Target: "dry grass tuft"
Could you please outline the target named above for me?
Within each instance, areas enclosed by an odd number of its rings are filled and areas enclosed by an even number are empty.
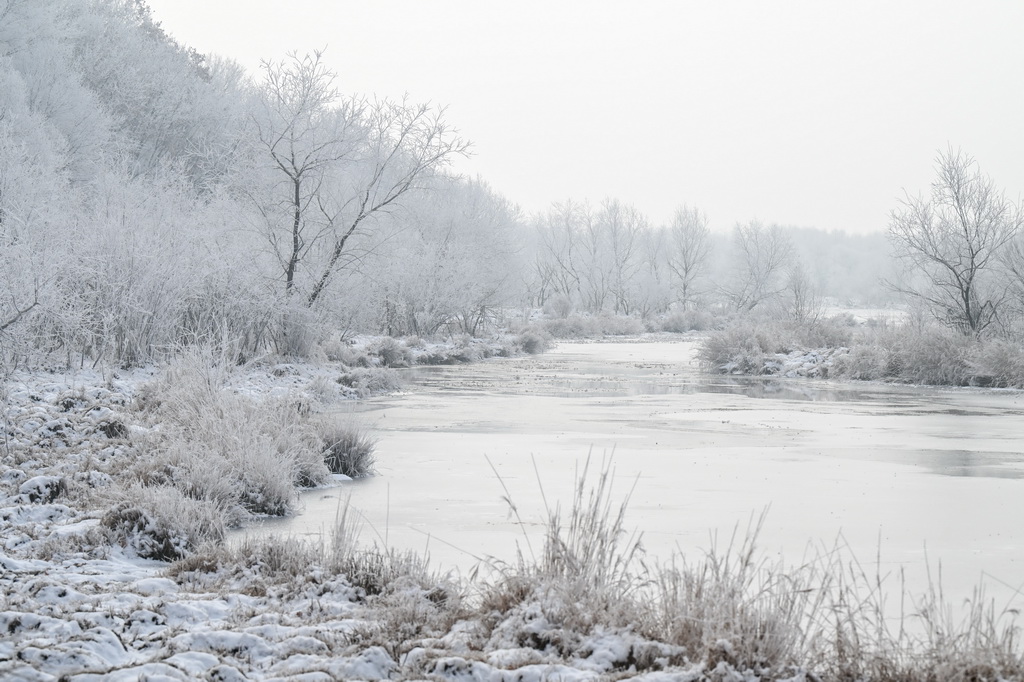
[[[331,473],[341,474],[354,478],[364,477],[372,473],[375,461],[374,452],[377,441],[361,427],[336,421],[321,421],[316,428],[323,445],[324,460]]]
[[[186,556],[197,547],[205,543],[223,541],[226,531],[221,510],[213,502],[189,498],[175,488],[163,486],[148,487],[136,486],[124,491],[122,499],[102,517],[101,526],[109,532],[112,539],[119,544],[132,548],[140,557],[164,561],[172,561]]]

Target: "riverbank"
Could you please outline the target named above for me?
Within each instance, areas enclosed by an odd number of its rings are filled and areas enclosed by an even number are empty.
[[[847,315],[799,323],[784,320],[735,319],[722,328],[707,332],[701,344],[699,355],[703,367],[710,372],[738,375],[880,381],[937,386],[969,386],[1024,389],[1024,347],[1017,338],[996,335],[985,337],[964,334],[933,323],[860,325]]]
[[[176,562],[140,559],[138,544],[111,542],[103,502],[117,476],[141,458],[134,444],[168,428],[131,419],[147,376],[99,375],[87,381],[81,374],[69,385],[38,383],[11,392],[22,435],[6,441],[25,477],[3,472],[3,626],[10,635],[0,647],[0,672],[17,679],[138,679],[146,675],[176,679],[488,679],[807,680],[851,675],[880,680],[901,671],[906,679],[952,679],[971,670],[977,679],[1020,679],[1020,644],[1006,637],[1012,614],[976,612],[974,620],[950,624],[942,620],[942,599],[922,595],[909,622],[937,624],[931,634],[907,636],[895,625],[880,635],[871,572],[854,581],[842,550],[787,567],[756,550],[753,536],[731,548],[675,556],[645,554],[630,537],[606,471],[593,471],[565,495],[553,494],[561,470],[544,471],[551,502],[564,501],[562,517],[542,516],[539,541],[529,549],[522,533],[521,560],[487,561],[473,574],[437,575],[418,553],[352,542],[352,523],[342,522],[333,543],[272,538],[198,547]],[[395,466],[402,466],[436,500],[448,494],[393,451],[404,404],[420,425],[408,434],[418,451],[430,450],[422,429],[506,442],[506,437],[481,426],[463,407],[473,405],[496,421],[522,424],[526,403],[555,421],[564,419],[555,402],[569,396],[573,411],[590,420],[580,433],[592,434],[594,419],[639,408],[665,415],[675,391],[705,411],[720,385],[692,394],[688,348],[676,343],[566,345],[551,355],[424,371],[438,388],[369,401],[388,414],[381,444],[387,469],[379,479],[404,498]],[[294,413],[317,392],[294,392],[306,369],[296,368],[233,381],[230,394],[258,402],[292,401]],[[708,435],[715,423],[721,437],[763,439],[762,413],[745,416],[734,396],[729,403],[733,424],[687,420],[684,432]],[[507,458],[494,460],[503,478],[486,475],[503,518],[510,513],[500,491],[508,484],[510,501],[526,515],[521,478]],[[658,477],[693,496],[702,494],[692,471],[682,477],[661,462]],[[622,447],[619,477],[632,480],[629,469],[637,449]],[[639,422],[620,422],[619,441],[634,443]],[[676,450],[652,430],[650,456]],[[465,466],[446,439],[446,471]],[[641,483],[638,506],[647,506],[651,491]],[[485,401],[492,395],[503,399],[498,410]],[[523,527],[535,527],[536,518],[524,516]],[[723,451],[734,452],[747,441],[737,441]]]

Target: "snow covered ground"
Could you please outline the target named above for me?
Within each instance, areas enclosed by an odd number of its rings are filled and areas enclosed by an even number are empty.
[[[243,579],[207,591],[200,585],[184,585],[165,577],[166,566],[115,554],[105,559],[72,558],[50,561],[0,556],[5,603],[0,614],[0,678],[23,680],[272,680],[438,679],[455,680],[598,680],[618,668],[617,679],[629,677],[627,662],[644,643],[628,631],[600,633],[579,644],[581,655],[563,657],[553,646],[546,651],[495,640],[487,651],[472,646],[479,623],[462,621],[440,636],[424,636],[416,647],[400,652],[387,645],[361,643],[380,640],[380,629],[393,625],[371,605],[367,606],[343,578],[311,575],[303,583],[253,590],[254,582]],[[637,675],[643,680],[698,680],[708,672],[702,664]],[[549,625],[537,617],[526,624],[539,640]],[[715,678],[739,680],[723,662]],[[415,608],[417,595],[408,595],[408,602]]]
[[[171,569],[168,563],[140,558],[134,548],[117,545],[103,522],[122,473],[140,456],[135,437],[159,426],[142,422],[131,403],[159,373],[153,369],[111,372],[35,373],[16,376],[4,391],[4,437],[0,449],[0,678],[15,680],[337,680],[341,679],[548,680],[642,679],[647,680],[747,679],[733,671],[727,656],[690,663],[679,648],[645,639],[627,627],[594,626],[574,633],[552,620],[557,597],[532,597],[499,616],[439,600],[437,587],[400,579],[376,596],[351,583],[344,574],[312,564],[306,570],[278,575],[257,559]],[[227,390],[252,396],[327,401],[349,398],[356,392],[332,379],[338,369],[288,363],[233,372]]]

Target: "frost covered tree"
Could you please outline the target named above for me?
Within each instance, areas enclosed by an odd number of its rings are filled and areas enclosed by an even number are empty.
[[[781,294],[786,288],[785,273],[791,262],[793,251],[792,242],[780,226],[772,225],[767,227],[758,221],[753,220],[745,224],[738,224],[734,227],[732,241],[732,275],[722,289],[723,294],[736,311],[749,311]]]
[[[554,204],[546,214],[535,220],[536,242],[534,260],[534,299],[564,317],[575,307],[593,313],[609,311],[627,315],[636,313],[645,314],[664,308],[663,274],[658,269],[661,265],[658,242],[645,216],[635,207],[614,199],[607,199],[595,210],[586,202],[568,201]]]
[[[668,266],[666,255],[666,230],[647,228],[641,234],[640,263],[629,290],[632,310],[645,320],[652,315],[666,312],[673,301],[671,281],[671,272]]]
[[[615,200],[608,200],[603,203],[598,216],[598,228],[605,241],[606,255],[610,268],[609,289],[612,296],[615,312],[628,315],[634,311],[637,294],[637,277],[644,263],[641,254],[644,235],[651,230],[644,215],[634,207]]]
[[[458,331],[475,335],[500,317],[504,308],[513,305],[520,297],[519,283],[521,226],[518,208],[481,181],[450,177],[437,191],[417,195],[409,204],[409,210],[395,216],[391,244],[369,257],[362,269],[372,276],[382,329],[389,334],[433,335],[437,333]]]
[[[786,278],[784,312],[796,322],[802,324],[816,322],[822,315],[824,311],[824,302],[821,297],[819,288],[814,284],[799,258],[797,258],[790,269]]]
[[[579,277],[581,303],[584,309],[595,313],[603,311],[611,291],[613,275],[613,268],[601,220],[587,204],[583,204],[575,216],[576,220],[574,224],[576,249],[575,269]]]
[[[537,296],[540,305],[545,305],[550,297],[559,303],[559,307],[566,315],[579,297],[581,289],[580,258],[580,236],[582,225],[590,219],[590,211],[588,206],[570,200],[555,204],[542,216],[535,221],[536,246],[535,265],[539,290]]]
[[[252,92],[251,84],[240,68],[224,60],[212,60],[180,44],[165,33],[151,15],[145,3],[138,0],[109,0],[102,2],[63,2],[65,19],[69,24],[65,40],[73,51],[75,69],[91,94],[100,102],[112,134],[107,147],[130,175],[154,178],[169,172],[182,173],[197,188],[206,190],[238,165],[235,157],[244,138]]]
[[[894,289],[924,304],[934,317],[951,327],[969,335],[981,334],[998,319],[1000,309],[1007,297],[1007,278],[997,274],[1000,255],[1024,226],[1024,207],[1008,200],[991,179],[981,173],[972,157],[958,150],[949,149],[936,160],[937,179],[933,182],[929,198],[906,195],[891,215],[888,234],[896,256],[918,279],[890,284]]]
[[[434,173],[468,150],[468,144],[447,125],[442,110],[426,104],[341,96],[334,84],[337,75],[325,66],[321,51],[306,56],[292,54],[280,62],[264,62],[263,107],[256,119],[259,144],[270,164],[275,181],[268,197],[257,197],[266,222],[264,235],[281,268],[286,293],[293,294],[300,289],[306,305],[315,306],[334,276],[353,259],[352,238],[371,232],[374,219],[397,208],[408,193],[425,188]]]
[[[678,280],[678,299],[684,308],[692,306],[697,292],[697,281],[706,271],[711,248],[710,232],[707,215],[698,208],[685,205],[676,210],[668,235],[668,265]]]

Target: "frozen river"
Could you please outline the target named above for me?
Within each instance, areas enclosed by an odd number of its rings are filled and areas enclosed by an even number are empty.
[[[696,367],[692,342],[563,343],[541,356],[494,360],[473,365],[409,369],[407,392],[360,403],[356,416],[378,435],[377,476],[304,496],[301,515],[265,526],[268,530],[315,534],[331,524],[344,496],[366,518],[363,539],[385,538],[390,545],[428,550],[434,565],[466,570],[480,557],[514,558],[517,544],[528,554],[522,529],[509,514],[503,481],[528,528],[534,550],[540,549],[545,511],[536,466],[547,502],[569,504],[576,470],[592,451],[592,469],[611,457],[619,496],[633,490],[626,526],[642,531],[648,554],[667,560],[675,550],[693,555],[708,548],[711,533],[724,545],[732,531],[769,509],[758,544],[765,554],[797,564],[809,549],[832,545],[840,536],[872,573],[878,556],[883,574],[905,570],[910,581],[923,588],[926,555],[935,573],[940,563],[947,597],[967,596],[984,575],[990,594],[1007,601],[1024,583],[1024,393],[1006,391],[934,389],[873,384],[725,377],[702,374]]]

